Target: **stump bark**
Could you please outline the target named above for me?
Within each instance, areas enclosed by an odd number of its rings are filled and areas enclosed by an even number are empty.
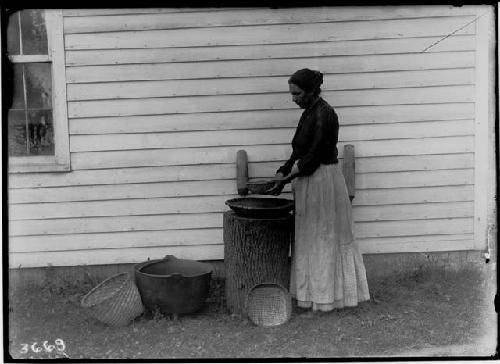
[[[293,240],[293,223],[294,219],[292,215],[283,218],[267,219],[258,219],[238,216],[232,211],[224,212],[223,228],[225,275],[226,279],[225,290],[227,306],[231,313],[246,315],[245,301],[248,291],[257,284],[268,282],[277,283],[288,289],[290,277],[289,254],[290,244]]]

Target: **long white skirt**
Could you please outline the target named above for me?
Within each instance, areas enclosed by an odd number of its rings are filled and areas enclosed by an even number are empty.
[[[352,210],[344,177],[339,164],[321,165],[311,176],[299,177],[291,182],[295,200],[295,242],[292,249],[291,283],[290,292],[297,300],[300,307],[311,307],[315,310],[329,311],[335,308],[355,306],[360,302],[370,298],[363,259],[353,235],[353,229]]]

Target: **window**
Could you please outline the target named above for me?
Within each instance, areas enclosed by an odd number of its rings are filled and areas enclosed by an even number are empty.
[[[62,23],[62,15],[60,10],[25,9],[11,13],[8,17],[7,30],[7,53],[6,68],[9,81],[9,93],[7,123],[9,166],[9,173],[24,172],[36,172],[69,171],[69,140],[67,120],[66,93]]]

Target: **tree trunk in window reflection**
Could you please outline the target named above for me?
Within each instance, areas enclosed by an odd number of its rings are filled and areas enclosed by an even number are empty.
[[[37,111],[33,112],[33,110],[30,114],[30,120],[28,125],[29,141],[30,154],[39,155],[47,155],[54,154],[54,147],[53,132],[52,123],[48,122],[46,115],[40,114],[44,112]]]

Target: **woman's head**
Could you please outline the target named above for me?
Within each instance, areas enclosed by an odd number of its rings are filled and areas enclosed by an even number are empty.
[[[288,81],[291,94],[294,102],[302,108],[306,108],[313,100],[317,98],[321,91],[320,87],[323,82],[323,76],[321,72],[312,70],[306,68],[297,71],[290,77]]]

